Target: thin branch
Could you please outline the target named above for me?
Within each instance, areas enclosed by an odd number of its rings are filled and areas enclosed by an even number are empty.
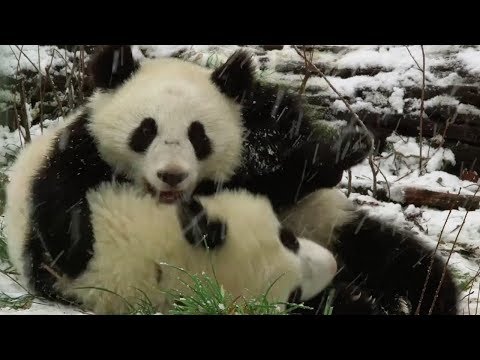
[[[449,262],[452,254],[455,247],[460,234],[466,221],[466,219],[470,211],[468,207],[459,230],[451,248],[446,262],[444,266],[443,272],[438,286],[436,290],[434,298],[429,311],[429,316],[432,312],[435,304],[441,287],[443,283],[444,278],[447,271]],[[477,187],[477,189],[473,196],[475,197],[479,189]]]
[[[372,160],[372,164],[374,164],[377,168],[377,173],[379,172],[382,176],[384,179],[386,183],[388,195],[389,200],[391,197],[390,187],[387,179],[383,172],[381,170],[379,165],[373,162],[373,158]]]
[[[18,47],[18,45],[15,45],[15,46],[24,56],[32,65],[37,71],[38,72],[40,72],[39,68],[38,68],[32,60],[24,53],[23,49],[23,45],[22,44],[22,48]]]
[[[421,99],[420,120],[420,131],[419,135],[420,139],[419,138],[420,146],[420,151],[419,168],[419,172],[420,176],[423,172],[422,167],[422,159],[423,137],[423,119],[424,109],[425,87],[425,54],[423,45],[421,45],[423,65],[422,72],[422,82]]]
[[[373,185],[372,189],[373,193],[373,197],[376,198],[377,192],[377,173],[375,170],[375,168],[373,160],[373,156],[369,156],[368,160],[370,167],[372,171],[372,181]]]
[[[46,76],[47,80],[50,84],[52,87],[53,93],[60,111],[63,117],[65,118],[65,113],[63,109],[62,103],[57,93],[57,89],[54,83],[49,74],[49,67],[48,67],[44,70],[46,70]]]
[[[351,169],[348,169],[348,188],[347,197],[349,197],[351,193],[352,189],[352,173]]]
[[[40,106],[40,126],[41,132],[43,135],[43,80],[42,82],[43,78],[41,72],[38,73],[39,78],[39,82],[38,87],[39,85]],[[39,69],[41,67],[40,62],[40,47],[38,44],[37,46],[38,61],[38,65]]]
[[[406,45],[404,45],[406,48],[411,57],[415,63],[418,69],[418,70],[422,71],[422,69],[412,54],[408,46]]]
[[[421,305],[422,305],[423,300],[427,285],[430,278],[433,265],[438,248],[445,228],[450,216],[453,209],[453,204],[447,215],[447,217],[444,223],[438,238],[437,244],[433,252],[428,270],[427,275],[421,294],[418,305],[415,312],[415,315],[419,315]],[[461,189],[460,189],[456,195],[460,195]]]
[[[338,96],[343,102],[351,113],[358,124],[367,134],[371,143],[372,150],[374,146],[372,137],[369,131],[363,122],[358,116],[355,112],[350,105],[328,79],[320,69],[314,64],[299,50],[297,46],[293,46],[295,50],[300,57],[304,59],[304,60],[308,66],[309,70],[317,74],[325,80],[329,86]]]
[[[78,91],[80,102],[82,104],[84,100],[83,89],[84,84],[85,68],[85,54],[84,45],[80,45],[80,65],[81,72],[80,83]]]
[[[25,140],[28,144],[31,140],[30,131],[30,124],[28,118],[27,106],[27,102],[24,84],[24,80],[22,79],[21,78],[20,85],[20,92],[21,108],[20,115],[21,125],[24,127],[25,131]]]

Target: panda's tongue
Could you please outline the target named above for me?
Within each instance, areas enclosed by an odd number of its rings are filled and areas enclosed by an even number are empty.
[[[159,197],[161,202],[166,203],[172,203],[176,201],[181,198],[181,192],[167,191],[162,191],[164,192],[160,192]]]

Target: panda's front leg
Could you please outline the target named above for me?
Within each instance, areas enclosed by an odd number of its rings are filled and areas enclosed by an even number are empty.
[[[212,249],[223,244],[225,242],[227,231],[227,227],[225,223],[217,219],[210,219],[204,207],[198,199],[194,198],[189,198],[181,201],[178,206],[178,217],[183,230],[184,236],[189,243],[194,246],[200,246],[208,249]]]
[[[294,147],[286,154],[282,164],[282,177],[280,181],[285,184],[282,188],[282,192],[287,192],[290,196],[289,200],[293,203],[318,190],[322,189],[335,187],[341,181],[344,171],[360,163],[370,155],[373,149],[373,139],[370,134],[351,126],[347,126],[341,129],[335,141],[326,141],[322,137],[315,139],[310,138],[298,147]],[[278,195],[281,197],[286,195]]]

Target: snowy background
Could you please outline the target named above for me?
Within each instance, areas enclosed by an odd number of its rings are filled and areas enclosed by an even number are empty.
[[[422,86],[422,54],[420,46],[315,46],[304,47],[314,63],[323,72],[375,135],[377,148],[373,161],[376,172],[376,187],[374,191],[372,168],[367,160],[351,170],[351,179],[346,171],[339,187],[357,203],[377,216],[417,232],[425,242],[433,247],[439,244],[439,251],[446,257],[450,257],[449,264],[463,292],[462,314],[477,314],[480,282],[480,210],[469,211],[459,206],[450,211],[444,206],[429,207],[410,204],[405,200],[405,189],[410,188],[453,194],[476,195],[479,168],[480,144],[480,46],[425,46],[424,139],[422,146],[423,170],[419,172],[419,144],[418,139]],[[2,186],[0,212],[4,202],[3,186],[8,180],[8,167],[28,135],[24,129],[18,130],[16,119],[23,115],[29,125],[32,141],[42,133],[42,128],[57,126],[70,109],[81,104],[91,91],[84,67],[93,48],[89,46],[64,49],[60,46],[5,46],[0,46],[0,181]],[[0,314],[82,314],[79,310],[48,303],[32,297],[16,283],[15,272],[8,264],[3,239],[0,235]],[[258,70],[256,75],[263,81],[284,84],[298,90],[305,78],[305,63],[292,46],[281,47],[247,46],[255,55]],[[239,46],[159,45],[136,45],[133,54],[138,59],[175,55],[211,68],[222,62]],[[344,104],[321,77],[311,75],[306,83],[304,94],[311,112],[326,122],[350,120],[351,115]],[[4,226],[0,216],[0,229]],[[37,76],[40,68],[43,76]]]

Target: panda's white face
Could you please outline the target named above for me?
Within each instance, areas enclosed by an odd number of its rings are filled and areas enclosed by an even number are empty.
[[[222,181],[229,178],[240,164],[243,132],[239,105],[221,93],[211,80],[209,71],[197,65],[174,59],[158,59],[144,63],[134,76],[118,89],[108,93],[96,93],[90,104],[92,115],[91,130],[97,140],[99,150],[103,158],[117,171],[123,173],[157,197],[160,201],[170,203],[192,192],[199,180],[206,178]]]

